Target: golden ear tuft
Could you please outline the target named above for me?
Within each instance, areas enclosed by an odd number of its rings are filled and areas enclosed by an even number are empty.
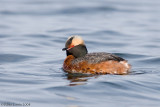
[[[83,38],[77,35],[75,35],[74,37],[73,35],[72,43],[74,46],[82,44],[83,46],[84,44],[84,40],[82,39]]]

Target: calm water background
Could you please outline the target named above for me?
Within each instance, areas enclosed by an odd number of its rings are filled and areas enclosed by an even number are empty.
[[[32,107],[111,107],[160,107],[160,27],[160,0],[103,0],[52,0],[0,0],[0,97],[1,107],[6,102],[15,104],[30,103]],[[132,72],[128,75],[123,76],[119,75],[103,75],[95,76],[73,75],[69,75],[63,72],[62,67],[63,61],[66,57],[65,52],[61,51],[68,36],[77,34],[75,35],[81,35],[85,41],[89,52],[108,52],[113,53],[127,59],[132,66]]]

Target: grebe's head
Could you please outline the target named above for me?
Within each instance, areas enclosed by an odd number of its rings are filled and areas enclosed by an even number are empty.
[[[66,47],[61,50],[65,51],[66,49],[67,56],[70,55],[72,55],[77,58],[77,57],[81,57],[87,54],[87,49],[83,40],[80,36],[74,35],[76,36],[72,36],[67,39],[65,46]]]

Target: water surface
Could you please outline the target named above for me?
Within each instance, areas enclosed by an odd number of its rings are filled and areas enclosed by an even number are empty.
[[[30,103],[32,107],[95,107],[160,107],[160,46],[160,2],[157,0],[153,1],[147,0],[136,0],[132,1],[122,0],[103,0],[99,1],[95,0],[83,0],[79,1],[71,0],[66,1],[64,0],[11,0],[1,0],[0,3],[0,70],[0,98],[1,106],[5,103],[13,103],[15,104]],[[62,69],[62,65],[65,58],[66,57],[65,52],[61,51],[64,46],[66,39],[71,35],[81,35],[85,41],[89,52],[108,52],[113,53],[127,59],[132,66],[132,72],[128,75],[99,75],[95,76],[85,75],[78,75],[66,74]]]

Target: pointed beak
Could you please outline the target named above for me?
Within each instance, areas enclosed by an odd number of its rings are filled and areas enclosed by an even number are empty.
[[[69,48],[63,48],[62,51],[64,51],[68,49]]]

